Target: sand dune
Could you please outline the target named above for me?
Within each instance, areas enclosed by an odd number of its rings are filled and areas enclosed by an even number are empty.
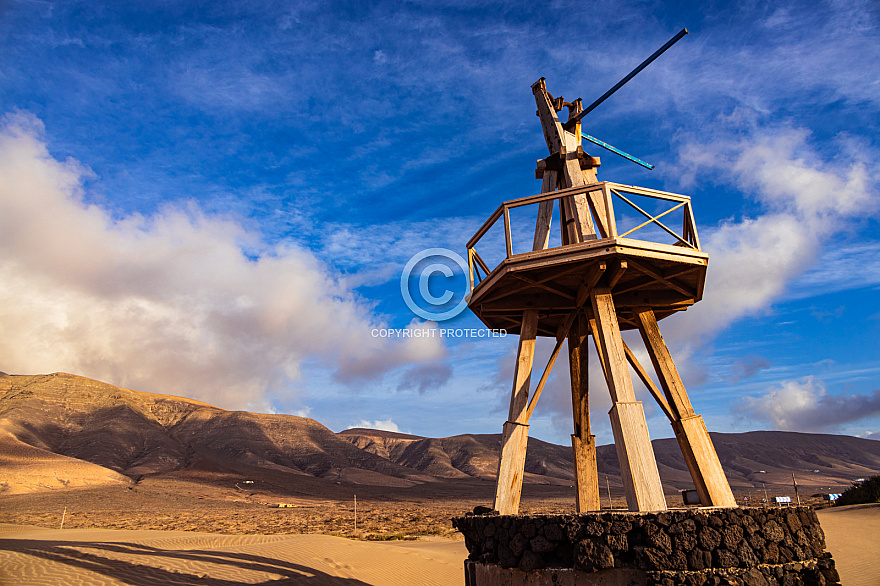
[[[846,586],[880,586],[880,503],[825,509],[818,511],[819,520],[826,535],[827,548],[835,559],[842,584]]]
[[[114,471],[83,460],[62,455],[20,441],[8,428],[13,426],[7,421],[0,420],[0,470],[4,471],[0,484],[0,493],[12,495],[62,488],[93,487],[107,485],[127,485],[131,483],[130,479]]]
[[[407,586],[415,584],[427,586],[460,586],[463,582],[463,561],[468,554],[462,541],[442,540],[374,543],[323,535],[225,535],[192,532],[83,529],[53,530],[17,525],[0,525],[0,585],[110,585],[123,584],[139,586],[199,584],[210,586],[245,584],[359,586]],[[821,510],[819,516],[843,583],[847,586],[877,586],[880,582],[880,504]]]
[[[183,532],[102,530],[90,529],[55,530],[6,525],[0,528],[0,585],[104,585],[123,584],[139,586],[198,584],[217,586],[237,584],[319,585],[348,586],[370,585],[405,586],[415,584],[430,586],[460,585],[463,580],[462,564],[467,554],[462,541],[433,541],[378,543],[356,541],[325,535],[259,536],[234,536]]]

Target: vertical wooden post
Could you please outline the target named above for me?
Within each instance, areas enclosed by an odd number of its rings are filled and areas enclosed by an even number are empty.
[[[535,234],[533,244],[533,250],[540,250],[547,249],[549,245],[549,239],[553,208],[553,200],[540,202],[536,222]],[[558,178],[557,172],[548,170],[544,172],[542,188],[542,193],[552,192],[556,190]]]
[[[672,426],[702,504],[706,506],[736,507],[736,502],[702,417],[694,412],[683,383],[659,329],[653,310],[649,308],[640,308],[636,313],[638,327],[673,415]]]
[[[584,315],[580,313],[568,337],[568,343],[574,431],[571,437],[573,454],[576,488],[576,512],[583,512],[600,510],[595,436],[591,434],[589,409],[588,358],[588,326]]]
[[[510,403],[508,422],[504,424],[494,507],[502,515],[517,514],[520,501],[528,435],[528,426],[526,422],[526,410],[528,403],[530,378],[533,364],[535,341],[537,332],[538,314],[536,309],[524,310]]]
[[[587,182],[577,157],[577,149],[580,137],[563,129],[562,125],[558,118],[554,105],[550,101],[543,78],[532,86],[546,142],[550,153],[559,155],[562,160],[561,183],[563,187],[571,187],[583,185]],[[561,226],[567,233],[570,244],[594,238],[596,233],[589,210],[586,195],[581,194],[563,199],[560,203],[560,217],[565,215],[566,219]],[[595,180],[595,171],[591,177]]]
[[[641,402],[636,402],[611,292],[607,287],[595,287],[591,293],[591,302],[596,323],[595,341],[598,352],[605,364],[606,379],[614,404],[609,412],[628,506],[630,511],[645,511],[666,510],[666,504]]]

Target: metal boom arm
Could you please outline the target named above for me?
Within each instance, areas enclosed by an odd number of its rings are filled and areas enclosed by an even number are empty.
[[[570,130],[584,117],[614,93],[657,58],[689,32],[685,27],[664,45],[644,61],[625,77],[593,103],[575,116],[569,119],[563,126],[566,130]]]

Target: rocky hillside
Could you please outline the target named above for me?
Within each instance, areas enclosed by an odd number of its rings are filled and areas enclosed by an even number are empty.
[[[194,466],[240,471],[243,476],[252,476],[255,468],[291,475],[307,475],[332,480],[345,480],[394,485],[430,480],[427,476],[360,449],[311,418],[229,411],[193,400],[130,390],[68,374],[59,373],[41,376],[20,376],[0,375],[0,429],[3,433],[0,466],[6,470],[6,491],[20,492],[60,486],[136,480],[142,476],[185,470]],[[90,463],[90,478],[82,480],[80,471],[68,470],[73,462]],[[30,475],[11,474],[20,466],[27,466]]]
[[[444,438],[431,438],[367,429],[351,429],[337,434],[310,418],[229,411],[191,399],[134,391],[69,374],[13,376],[0,373],[0,491],[10,494],[66,487],[135,483],[145,476],[163,475],[194,478],[206,472],[222,473],[232,480],[261,478],[287,488],[308,484],[313,492],[341,483],[402,488],[428,483],[493,480],[497,470],[501,436],[468,434]],[[837,493],[854,479],[880,473],[880,442],[852,437],[781,432],[752,432],[741,434],[711,434],[723,466],[735,490],[761,489],[762,484],[789,485],[794,472],[800,485]],[[571,448],[529,438],[525,482],[572,486]],[[675,439],[664,439],[653,442],[661,477],[668,491],[693,487]],[[610,445],[598,447],[599,473],[614,485],[620,485],[615,447]]]

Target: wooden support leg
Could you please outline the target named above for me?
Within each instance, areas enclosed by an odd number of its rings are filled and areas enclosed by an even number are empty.
[[[521,497],[522,485],[528,438],[528,425],[509,421],[504,423],[502,441],[502,446],[494,508],[500,515],[517,515]]]
[[[572,445],[576,487],[576,512],[583,512],[600,510],[597,464],[595,445],[595,438],[590,429],[588,371],[588,327],[585,316],[581,313],[572,328],[568,338],[569,359],[574,427],[572,438]]]
[[[706,427],[700,414],[673,422],[672,426],[698,493],[701,503],[705,506],[736,507],[737,503],[733,495]]]
[[[616,402],[609,412],[629,511],[651,511],[666,510],[667,506],[660,481],[659,474],[650,440],[645,416],[641,402]]]
[[[666,510],[666,504],[641,403],[636,401],[626,360],[624,348],[610,289],[606,288],[594,288],[590,295],[596,324],[595,341],[598,352],[605,364],[606,379],[614,404],[609,412],[629,510],[634,511],[647,511]]]
[[[584,438],[572,433],[572,446],[576,480],[576,509],[577,513],[601,510],[599,493],[595,436],[591,434]]]
[[[636,312],[638,326],[673,415],[672,426],[686,461],[703,506],[737,506],[731,490],[710,437],[701,416],[697,415],[694,411],[680,376],[660,332],[653,310],[645,308]]]
[[[528,401],[530,378],[533,364],[535,341],[537,330],[538,316],[537,309],[524,311],[508,419],[504,426],[501,455],[499,465],[494,508],[502,515],[517,514],[521,493],[528,434],[528,426],[526,422],[526,412]]]

